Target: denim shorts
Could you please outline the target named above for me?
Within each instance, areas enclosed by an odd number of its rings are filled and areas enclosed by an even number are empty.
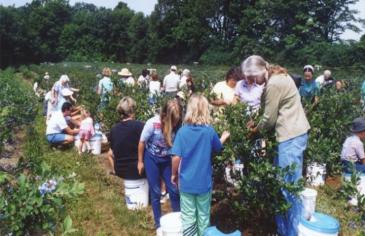
[[[52,144],[55,144],[64,142],[66,139],[66,134],[60,133],[57,133],[53,134],[48,134],[47,137],[48,142]]]

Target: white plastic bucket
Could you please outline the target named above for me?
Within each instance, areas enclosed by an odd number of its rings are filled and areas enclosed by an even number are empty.
[[[357,184],[357,190],[359,194],[364,195],[365,195],[365,174],[361,173],[357,173],[360,175],[360,180]],[[351,199],[349,201],[350,204],[357,207],[358,203],[356,196],[351,196]],[[343,176],[345,181],[351,181],[351,178],[352,174],[348,173],[344,173]]]
[[[337,236],[339,232],[340,226],[338,221],[334,218],[330,216],[320,213],[315,212],[311,218],[310,220],[306,220],[306,219],[302,217],[298,226],[298,236]]]
[[[317,191],[313,189],[308,188],[304,188],[306,189],[300,193],[300,197],[302,202],[302,215],[305,219],[309,220],[315,211],[316,203]]]
[[[102,138],[102,134],[98,134],[98,133],[94,135],[90,140],[90,145],[92,150],[92,154],[96,155],[100,155],[101,153],[101,146]]]
[[[138,180],[124,180],[125,198],[126,204],[128,209],[133,210],[140,209],[148,206],[148,192],[149,194],[148,187],[148,183],[146,179],[140,179]]]
[[[313,163],[307,166],[307,181],[309,185],[314,186],[321,186],[325,184],[326,169],[326,165],[325,164]]]
[[[174,213],[169,213],[165,215],[160,218],[160,223],[162,231],[162,235],[165,236],[182,236],[183,234],[182,226],[181,213],[179,212],[172,212]]]

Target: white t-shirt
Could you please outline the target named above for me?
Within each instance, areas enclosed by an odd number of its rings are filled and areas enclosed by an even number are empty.
[[[144,87],[146,88],[148,84],[148,76],[144,77],[143,75],[140,75],[137,81],[139,86]]]
[[[232,103],[234,100],[235,92],[235,88],[232,88],[228,86],[226,81],[222,81],[215,84],[215,86],[213,88],[212,93],[216,94],[216,95],[218,99],[222,99],[228,104]]]
[[[187,76],[182,76],[180,80],[179,88],[181,89],[185,86],[187,86],[187,81],[186,83],[187,79]]]
[[[324,84],[325,80],[324,75],[321,75],[317,77],[315,81],[316,81],[317,85],[318,83],[321,88]]]
[[[160,95],[161,85],[160,81],[153,81],[151,80],[149,84],[149,90],[150,96],[154,96],[155,95],[159,96]]]
[[[163,84],[166,93],[167,92],[177,92],[178,90],[180,79],[178,75],[172,72],[170,74],[166,75],[164,79]]]
[[[63,133],[61,132],[68,127],[66,120],[62,112],[60,111],[56,111],[54,112],[53,112],[50,119],[47,124],[46,135],[51,134]]]
[[[133,86],[135,85],[135,81],[133,77],[129,76],[131,77],[126,78],[122,78],[119,80],[123,81],[121,82],[128,86]]]

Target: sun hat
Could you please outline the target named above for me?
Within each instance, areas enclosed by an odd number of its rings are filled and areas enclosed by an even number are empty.
[[[132,76],[132,73],[127,69],[129,68],[123,68],[119,73],[118,71],[118,75],[123,76]]]
[[[190,74],[190,70],[188,69],[184,69],[182,72],[182,73],[184,76],[188,76]]]
[[[351,132],[356,133],[360,132],[365,131],[365,118],[363,117],[359,117],[355,119],[354,119],[352,123],[352,125]]]
[[[61,75],[60,80],[62,82],[66,82],[70,81],[70,80],[68,76],[64,74],[65,75]]]
[[[61,90],[62,97],[63,96],[65,97],[73,95],[73,93],[69,88],[65,88]]]
[[[303,69],[304,70],[308,69],[312,71],[313,73],[314,71],[314,67],[310,65],[305,65]]]
[[[174,65],[172,65],[170,69],[170,70],[175,71],[177,71],[177,67]]]

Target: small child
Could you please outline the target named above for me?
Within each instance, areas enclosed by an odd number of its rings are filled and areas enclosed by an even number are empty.
[[[89,143],[90,138],[94,135],[95,131],[94,130],[93,121],[91,117],[90,112],[85,109],[84,108],[81,112],[81,118],[82,120],[80,126],[80,133],[79,131],[80,138],[80,142],[78,150],[78,151],[80,155],[83,149],[83,146],[85,143],[87,152],[90,152],[91,150],[90,141]]]
[[[220,140],[214,128],[210,125],[211,120],[208,101],[203,95],[193,94],[188,102],[186,115],[184,119],[184,124],[177,133],[172,149],[172,171],[171,182],[179,186],[181,211],[183,230],[183,234],[196,235],[202,236],[205,230],[210,225],[210,213],[212,182],[212,153],[222,150],[222,144],[226,141],[230,134],[226,131],[222,134]],[[179,174],[177,178],[177,171]]]
[[[345,142],[344,142],[341,154],[341,159],[343,166],[345,172],[351,173],[353,164],[356,170],[356,171],[360,172],[365,173],[365,158],[363,142],[361,142],[365,140],[365,117],[360,117],[353,120],[351,129],[352,135],[346,138]]]

